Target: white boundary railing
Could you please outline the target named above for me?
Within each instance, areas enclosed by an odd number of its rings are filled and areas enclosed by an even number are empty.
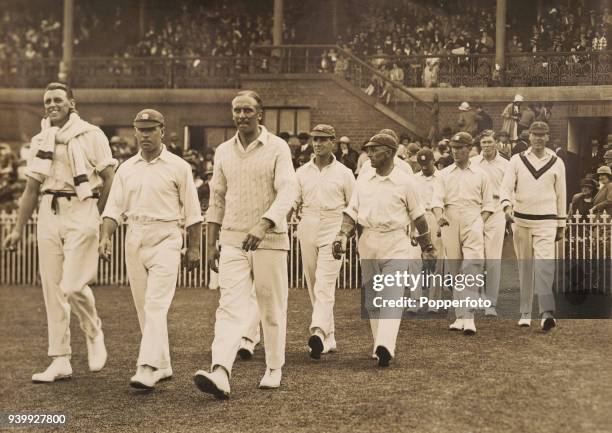
[[[557,258],[561,259],[556,266],[556,291],[564,291],[569,287],[568,280],[577,283],[589,290],[612,292],[612,218],[606,215],[584,219],[576,214],[568,224],[565,239],[557,243]],[[38,255],[36,237],[36,214],[26,225],[20,246],[15,253],[0,249],[0,284],[25,285],[40,284],[38,269]],[[124,256],[124,242],[127,225],[119,226],[113,238],[113,253],[110,263],[101,260],[96,283],[102,285],[128,285]],[[359,266],[355,238],[353,238],[339,273],[336,288],[341,289],[352,289],[361,287]],[[302,268],[299,244],[296,234],[297,221],[289,223],[290,250],[288,256],[288,271],[290,287],[306,288],[306,283]],[[201,264],[196,270],[189,272],[185,268],[179,271],[178,287],[207,287],[210,280],[210,271],[207,265],[206,249],[202,248]],[[0,246],[16,222],[16,213],[0,212]],[[206,246],[206,231],[203,225],[201,246]]]
[[[0,284],[23,285],[41,284],[38,272],[38,251],[36,239],[36,213],[26,225],[20,246],[15,253],[0,249]],[[123,224],[118,227],[113,239],[113,253],[110,263],[100,260],[97,279],[96,283],[102,285],[129,285],[125,264],[124,242],[127,226]],[[290,287],[306,288],[306,282],[302,269],[299,242],[296,235],[297,221],[289,223],[290,249],[288,256],[288,271]],[[349,243],[349,249],[340,271],[337,283],[337,288],[342,289],[356,288],[360,287],[359,269],[355,241]],[[210,270],[206,264],[207,260],[206,248],[202,248],[202,253],[200,265],[196,270],[189,272],[183,268],[179,271],[178,287],[208,287],[210,279]],[[0,212],[0,246],[16,222],[16,213],[10,213]],[[201,246],[206,246],[206,230],[204,224],[202,232]]]

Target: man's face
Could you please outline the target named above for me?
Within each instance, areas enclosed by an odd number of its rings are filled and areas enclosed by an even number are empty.
[[[586,196],[591,196],[592,194],[592,189],[590,187],[586,186],[582,186],[581,189],[582,194]]]
[[[70,100],[64,90],[60,89],[46,91],[43,98],[44,103],[45,113],[52,125],[57,125],[66,121],[70,113],[70,110],[74,108],[75,105],[74,100]]]
[[[606,165],[610,165],[612,162],[612,156],[607,156],[609,157],[605,157],[604,160],[606,164]]]
[[[455,162],[460,163],[466,162],[469,158],[470,148],[469,146],[464,145],[462,146],[453,146],[451,147],[451,151],[453,158]]]
[[[140,127],[142,128],[135,127],[135,136],[139,146],[144,152],[149,153],[155,153],[161,149],[162,145],[162,140],[164,132],[164,127],[159,125],[152,127]]]
[[[545,148],[549,140],[549,135],[546,133],[530,133],[529,138],[533,150],[541,150]]]
[[[434,172],[435,169],[433,160],[423,163],[419,162],[422,171],[425,176],[431,176]]]
[[[234,123],[239,132],[249,134],[257,132],[259,123],[262,117],[262,113],[261,109],[253,97],[242,95],[236,97],[232,102],[232,110]]]
[[[392,158],[393,152],[389,147],[382,145],[370,145],[365,148],[367,155],[370,159],[372,167],[375,168],[381,167],[390,158]]]
[[[329,137],[317,136],[313,136],[312,139],[313,144],[313,148],[315,156],[324,157],[329,156],[332,152],[334,148],[334,142],[333,138]]]
[[[491,136],[485,136],[481,138],[480,143],[483,155],[486,158],[492,158],[495,156],[496,150],[495,141],[493,137]]]

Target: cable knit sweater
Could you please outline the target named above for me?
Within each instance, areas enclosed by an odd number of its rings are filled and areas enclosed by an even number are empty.
[[[211,193],[209,207],[206,214],[206,221],[221,224],[220,244],[241,248],[244,239],[249,231],[263,218],[271,220],[274,224],[262,241],[259,248],[289,250],[286,217],[297,196],[297,181],[288,144],[280,138],[268,132],[265,127],[260,126],[261,132],[258,138],[245,149],[240,142],[237,134],[229,140],[218,146],[215,153],[213,175],[210,184]]]

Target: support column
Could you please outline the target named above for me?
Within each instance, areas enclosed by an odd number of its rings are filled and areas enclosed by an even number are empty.
[[[147,1],[145,0],[140,0],[139,3],[139,38],[143,38],[145,34],[148,29],[146,27],[146,5]]]
[[[284,0],[274,0],[273,25],[273,45],[282,45],[283,41],[283,6]]]
[[[495,43],[496,49],[495,62],[501,69],[502,72],[505,68],[506,40],[506,22],[507,0],[497,0],[496,11],[496,39]]]
[[[63,53],[58,76],[58,80],[69,84],[71,83],[72,75],[73,46],[74,38],[73,34],[74,20],[74,0],[64,0],[63,38]]]
[[[331,20],[332,20],[331,24],[332,34],[332,39],[331,43],[334,44],[336,43],[338,36],[338,0],[331,0],[332,12]]]

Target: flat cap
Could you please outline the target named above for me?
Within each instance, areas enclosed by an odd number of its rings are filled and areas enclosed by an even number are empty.
[[[604,159],[612,159],[612,149],[611,149],[607,151],[606,152],[604,155]]]
[[[549,132],[549,125],[544,122],[540,121],[536,121],[531,124],[531,125],[529,129],[529,133],[538,134],[548,134]]]
[[[310,134],[313,137],[335,137],[336,133],[335,134],[335,130],[331,125],[323,124],[317,124],[312,130]]]
[[[383,145],[393,149],[394,150],[398,150],[398,144],[396,140],[393,136],[387,134],[383,134],[379,133],[372,136],[368,142],[363,147]]]
[[[472,138],[471,134],[470,134],[466,132],[460,132],[456,134],[450,139],[450,146],[453,147],[472,146],[473,142],[473,138]]]
[[[140,128],[146,128],[158,126],[163,126],[165,122],[163,115],[159,112],[155,110],[151,109],[144,109],[137,114],[133,122],[133,126]]]
[[[432,151],[428,149],[422,149],[418,151],[417,156],[417,162],[420,164],[426,164],[432,161],[434,161],[434,155]]]

